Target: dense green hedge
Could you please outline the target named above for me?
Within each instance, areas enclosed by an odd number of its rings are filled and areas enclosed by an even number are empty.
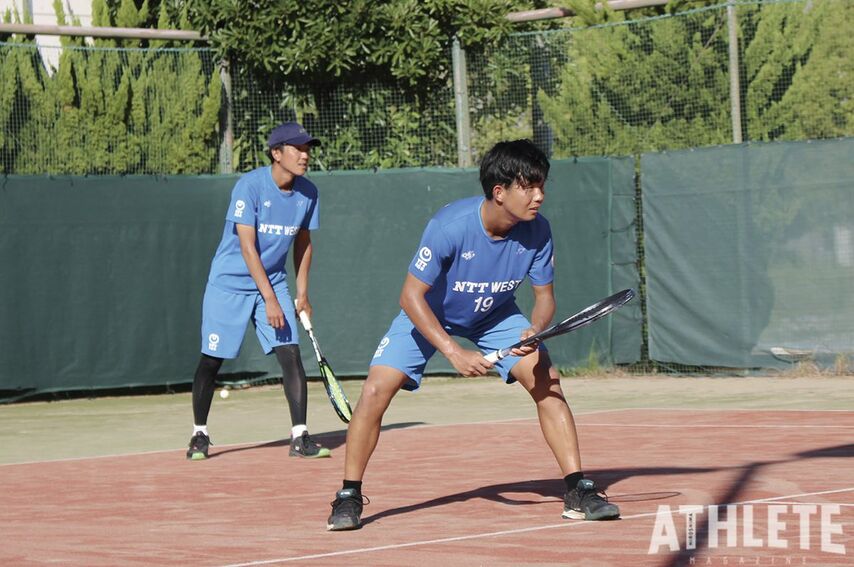
[[[43,173],[101,174],[110,173],[194,173],[214,171],[218,154],[221,93],[219,70],[212,63],[209,51],[170,48],[163,42],[152,42],[147,49],[140,49],[138,41],[129,41],[95,40],[95,49],[85,47],[82,38],[63,38],[61,54],[56,68],[49,69],[31,38],[16,36],[11,44],[0,44],[0,162],[7,173]],[[111,18],[102,0],[93,1],[93,26],[135,27],[145,20],[147,7],[137,10],[131,1],[122,2],[115,19]],[[163,3],[158,27],[173,28],[181,24],[169,18]],[[61,3],[55,5],[60,26],[67,23]]]
[[[732,142],[726,5],[695,8],[704,2],[679,2],[639,12],[593,11],[585,0],[571,2],[582,16],[538,25],[555,27],[517,34],[502,18],[509,11],[542,6],[546,2],[458,0],[351,2],[257,0],[254,11],[239,8],[245,4],[223,0],[151,0],[157,16],[149,10],[149,0],[93,0],[93,25],[197,29],[210,36],[211,42],[195,49],[156,41],[112,41],[65,38],[56,69],[48,69],[31,37],[0,35],[0,173],[213,173],[219,171],[226,113],[218,62],[227,58],[232,85],[233,152],[225,170],[243,171],[264,163],[264,141],[271,127],[284,120],[298,120],[324,142],[313,163],[316,168],[334,170],[457,165],[457,135],[450,46],[455,34],[467,51],[471,142],[475,159],[499,139],[531,137],[556,157],[575,155],[621,155]],[[849,0],[781,1],[737,4],[743,139],[753,141],[816,139],[854,135],[854,46],[849,37],[854,25],[854,3]],[[58,24],[68,23],[60,1],[55,2]],[[655,17],[629,22],[642,13]],[[594,23],[583,28],[556,27]],[[6,22],[19,17],[7,12]]]

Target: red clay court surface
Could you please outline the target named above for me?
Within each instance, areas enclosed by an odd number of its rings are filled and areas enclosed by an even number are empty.
[[[324,530],[330,503],[343,473],[343,432],[320,437],[333,451],[333,458],[311,461],[288,458],[287,441],[260,445],[213,447],[211,460],[186,462],[182,450],[154,453],[0,466],[5,492],[0,513],[0,565],[64,564],[83,565],[348,565],[390,566],[651,565],[854,565],[854,411],[620,410],[576,415],[586,471],[621,508],[622,520],[610,522],[561,520],[563,484],[534,419],[442,426],[388,425],[365,477],[364,493],[372,499],[364,514],[365,526],[359,531],[332,533]],[[679,505],[736,505],[728,529],[717,531],[719,543],[712,547],[707,513],[698,515],[692,529],[697,548],[687,549],[685,516],[678,513]],[[676,534],[671,533],[658,507],[669,506]],[[653,534],[664,538],[650,553]],[[762,544],[747,546],[745,533]],[[773,525],[768,521],[769,510],[778,516]],[[754,521],[743,518],[748,508]]]

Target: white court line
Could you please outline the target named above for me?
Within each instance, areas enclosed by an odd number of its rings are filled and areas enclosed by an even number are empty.
[[[775,408],[771,407],[755,408],[730,408],[724,407],[720,408],[710,407],[703,408],[683,407],[640,407],[636,408],[623,408],[624,410],[643,411],[670,411],[693,412],[765,412],[769,411],[780,412],[840,413],[854,413],[852,410],[840,409],[816,409],[794,408]]]
[[[643,428],[673,428],[677,429],[698,428],[711,428],[715,429],[726,428],[740,429],[745,428],[768,429],[788,428],[793,429],[807,429],[811,428],[824,429],[854,429],[854,425],[817,425],[761,424],[745,424],[741,425],[735,424],[641,424],[643,423],[633,424],[599,423],[579,423],[578,426],[589,427],[593,426],[606,427]]]
[[[780,501],[774,501],[778,504],[791,505],[807,505],[822,506],[830,503],[824,502],[804,502],[794,501],[790,502]],[[842,507],[850,507],[854,508],[854,503],[831,503],[834,505]]]
[[[234,564],[229,564],[224,567],[243,567],[300,561],[389,550],[401,549],[425,545],[447,543],[531,532],[560,528],[568,528],[586,525],[584,521],[577,521],[516,529],[453,537],[419,541],[366,548],[361,548],[295,557],[265,560]],[[734,505],[756,504],[810,496],[816,496],[849,492],[854,492],[854,487],[840,489],[789,495],[744,501],[727,504],[718,504],[719,507]],[[621,517],[621,521],[637,519],[656,516],[658,512],[656,511]]]
[[[808,410],[748,409],[706,408],[702,409],[682,408],[620,408],[618,409],[603,409],[584,412],[573,412],[576,417],[608,413],[619,413],[633,411],[651,411],[655,412],[676,411],[703,411],[710,412],[747,411],[755,413],[789,411],[818,412],[841,412],[854,413],[848,410]],[[185,451],[182,449],[163,449],[140,452],[40,460],[9,463],[0,463],[0,468],[13,466],[38,464],[70,462],[162,454]],[[421,424],[405,428],[406,430],[413,429],[443,427],[453,427],[510,423],[528,421],[538,424],[536,416],[528,417],[480,421],[438,424]],[[214,445],[219,449],[229,449],[267,444],[286,441],[287,437],[274,439],[219,445]],[[658,426],[651,425],[647,427],[672,427],[677,428],[694,427],[752,427],[748,425],[742,426],[731,425],[727,426],[719,425],[682,425]],[[783,426],[764,426],[754,425],[753,427],[791,427],[795,428],[806,427],[840,427],[844,428],[849,426]],[[613,424],[614,427],[641,427],[641,424]],[[594,424],[579,423],[580,427]],[[317,436],[322,436],[325,432],[320,432]]]
[[[53,463],[71,462],[104,459],[120,458],[178,452],[182,452],[186,449],[164,449],[140,452],[64,458],[35,461],[26,461],[11,463],[0,463],[0,467]],[[406,430],[439,427],[457,427],[469,425],[483,425],[509,423],[521,421],[537,421],[536,416],[528,417],[493,420],[488,420],[477,422],[468,422],[437,424],[421,424],[403,428],[392,428],[389,430]],[[213,445],[218,449],[228,449],[261,445],[287,441],[287,437],[274,439],[227,444],[219,444]],[[576,415],[591,415],[600,413],[619,412],[625,410],[595,410],[590,412],[580,413]],[[317,437],[321,437],[330,432],[320,432],[313,435]],[[396,424],[388,424],[392,426]]]

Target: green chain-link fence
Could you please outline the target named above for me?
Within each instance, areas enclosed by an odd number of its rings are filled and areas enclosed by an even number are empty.
[[[0,44],[0,172],[22,174],[56,173],[97,174],[205,173],[216,171],[220,139],[221,89],[219,73],[208,49],[132,49],[83,47],[43,48],[53,52],[44,58],[35,44]],[[45,63],[56,55],[56,66]]]
[[[730,20],[726,4],[661,17],[583,28],[514,35],[498,48],[454,59],[457,72],[441,90],[410,93],[381,84],[366,87],[294,85],[270,92],[232,66],[222,69],[208,49],[131,49],[71,46],[46,48],[15,36],[0,38],[0,173],[208,173],[243,171],[263,162],[264,138],[272,124],[297,118],[325,142],[314,162],[316,167],[329,170],[469,165],[499,138],[531,137],[556,157],[579,155],[624,155],[727,143],[737,140],[752,141],[815,139],[854,135],[854,11],[851,0],[787,0],[733,4]],[[735,59],[731,55],[729,26],[733,18],[737,25]],[[58,61],[54,70],[45,60]]]
[[[385,85],[375,84],[359,88],[342,85],[321,92],[310,85],[285,87],[284,92],[271,92],[239,72],[235,71],[231,99],[235,141],[232,162],[235,171],[243,171],[267,162],[265,142],[272,127],[284,120],[297,120],[324,143],[322,148],[313,152],[313,166],[326,170],[357,170],[361,169],[456,165],[453,92],[450,84],[441,90],[407,96],[404,92]]]

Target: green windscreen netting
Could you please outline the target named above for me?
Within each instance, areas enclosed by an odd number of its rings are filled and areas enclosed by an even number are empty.
[[[645,256],[648,308],[649,355],[652,360],[694,365],[741,367],[775,367],[806,359],[826,364],[854,352],[854,146],[854,138],[830,141],[739,145],[645,155],[641,159]]]
[[[168,176],[86,177],[10,176],[0,184],[0,372],[0,400],[47,392],[189,383],[199,355],[201,302],[210,262],[222,230],[229,194],[238,176]],[[374,349],[398,310],[400,287],[427,220],[447,202],[481,192],[476,169],[412,170],[377,172],[318,173],[311,176],[321,192],[320,228],[311,235],[314,246],[310,291],[316,332],[337,374],[365,375]],[[556,296],[559,314],[574,312],[622,287],[636,287],[633,164],[630,158],[555,161],[550,176],[544,214],[552,221],[556,255]],[[636,302],[614,317],[549,344],[556,365],[583,365],[591,354],[604,361],[633,362],[640,356],[641,334],[640,308]],[[280,374],[274,358],[263,356],[250,324],[239,360],[226,362],[223,373]],[[318,375],[310,346],[302,350],[308,375]],[[530,309],[530,287],[524,283],[517,295],[524,311]],[[450,364],[439,354],[427,369],[434,372],[451,370]]]

